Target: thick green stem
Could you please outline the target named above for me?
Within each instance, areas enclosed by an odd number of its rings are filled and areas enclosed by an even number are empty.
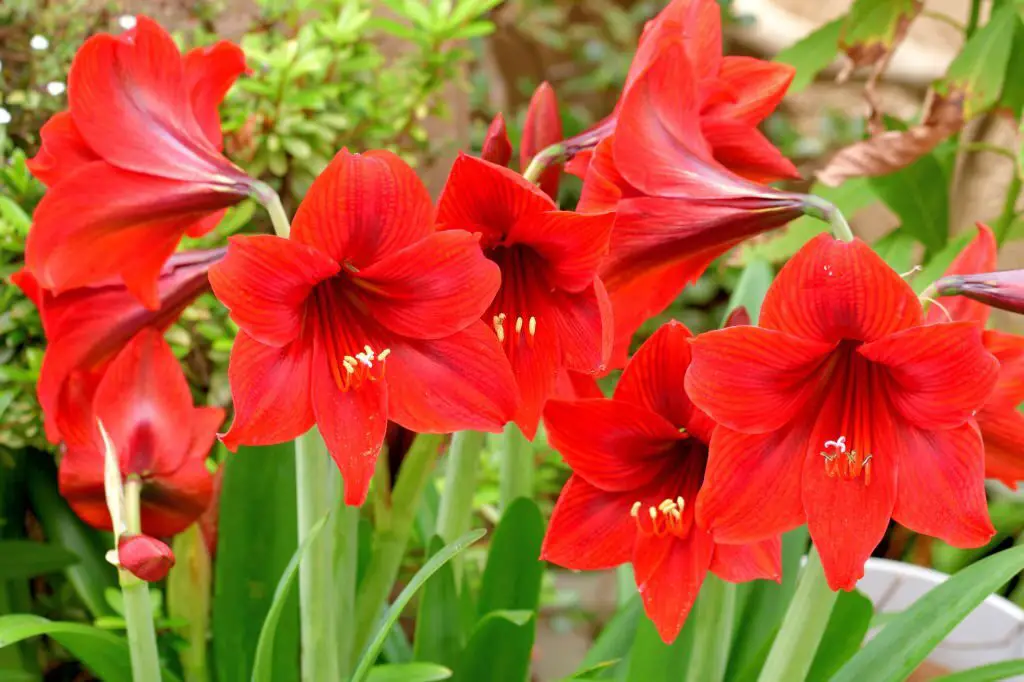
[[[1022,177],[1016,172],[1014,172],[1007,190],[1005,198],[1002,212],[995,222],[992,226],[994,235],[999,246],[1003,244],[1007,237],[1016,217],[1016,208],[1022,189]]]
[[[473,498],[476,486],[477,474],[480,452],[484,443],[484,434],[473,431],[462,431],[453,435],[446,462],[446,470],[443,493],[441,498],[437,521],[436,532],[446,544],[454,541],[470,530],[473,510]],[[451,560],[457,583],[460,581],[462,565],[460,555]]]
[[[534,156],[523,175],[525,179],[532,183],[537,183],[541,175],[548,167],[554,163],[565,154],[565,149],[562,143],[557,143],[542,150]]]
[[[134,682],[153,682],[161,679],[158,651],[148,584],[133,575],[127,569],[119,568],[119,576],[123,599],[123,614],[125,619],[133,678]],[[141,481],[136,477],[129,477],[124,485],[125,534],[136,535],[141,533],[140,507]]]
[[[977,29],[979,24],[982,0],[971,0],[970,12],[966,26],[964,30],[965,34],[965,39],[969,39],[974,34]]]
[[[695,606],[695,613],[690,617],[695,619],[694,639],[687,678],[687,682],[722,682],[725,677],[732,640],[736,599],[736,586],[709,573],[706,577]]]
[[[502,512],[518,497],[532,497],[534,484],[534,461],[532,445],[516,424],[510,422],[505,428],[503,438],[503,447],[501,455],[499,490],[499,502]]]
[[[179,620],[184,624],[176,629],[187,645],[179,652],[185,682],[207,682],[210,678],[207,656],[212,576],[211,559],[198,524],[193,524],[184,532],[175,537],[172,546],[176,562],[168,577],[166,599],[168,614],[173,620]]]
[[[416,512],[427,484],[443,437],[432,434],[419,434],[406,455],[399,472],[392,492],[390,510],[377,518],[372,554],[356,599],[355,628],[356,636],[355,651],[361,653],[377,625],[399,571],[416,516]]]
[[[799,579],[794,596],[788,608],[777,636],[757,682],[791,682],[805,679],[821,641],[837,596],[828,586],[817,549],[812,547]]]
[[[355,613],[358,577],[360,508],[343,505],[335,514],[334,531],[337,542],[335,560],[336,605],[334,609],[335,625],[335,632],[338,638],[338,650],[337,655],[342,679],[347,679],[352,672],[356,662],[355,631],[351,623],[351,614]]]
[[[336,594],[334,580],[334,534],[329,530],[316,538],[301,559],[299,567],[300,631],[301,645],[301,679],[305,682],[341,679],[335,615],[336,609]],[[340,476],[328,453],[319,433],[315,427],[295,441],[298,532],[298,544],[302,545],[318,521],[336,506],[340,499]]]
[[[854,238],[851,227],[839,209],[828,201],[819,196],[809,195],[801,195],[804,199],[804,213],[830,224],[834,237],[847,242],[852,242]]]
[[[279,196],[270,186],[258,181],[252,191],[253,196],[262,204],[267,211],[272,222],[275,232],[279,237],[288,238],[290,234],[290,223]]]

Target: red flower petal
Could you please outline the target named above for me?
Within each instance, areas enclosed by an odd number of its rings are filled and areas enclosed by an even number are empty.
[[[944,276],[957,275],[969,275],[994,271],[997,266],[997,246],[994,234],[989,227],[979,222],[977,235],[955,259],[944,273]],[[926,315],[926,322],[931,323],[954,321],[975,321],[983,325],[987,323],[991,310],[986,304],[960,296],[948,296],[937,298],[939,305],[930,305]]]
[[[641,405],[661,416],[674,426],[683,428],[706,444],[710,439],[714,423],[691,402],[679,380],[679,376],[684,376],[691,360],[690,341],[692,334],[682,323],[672,320],[661,326],[635,353],[624,370],[616,387],[614,395],[615,400]]]
[[[811,537],[819,551],[827,580],[833,590],[852,590],[864,573],[864,563],[885,534],[897,498],[897,480],[902,474],[905,427],[895,422],[895,416],[880,397],[878,379],[865,367],[866,363],[853,361],[847,370],[851,375],[846,379],[839,377],[821,408],[809,442],[803,453],[805,459],[802,472],[803,504]],[[856,478],[829,477],[821,451],[824,443],[843,435],[844,418],[850,407],[846,401],[862,401],[852,409],[854,429],[849,447],[871,455],[869,485],[865,473]]]
[[[156,309],[159,305],[157,283],[162,268],[189,227],[207,214],[237,202],[239,196],[193,183],[186,183],[123,171],[100,161],[82,167],[45,195],[36,209],[26,245],[26,265],[42,286],[59,294],[70,289],[94,285],[104,279],[120,275],[129,289],[149,308]]]
[[[283,348],[265,346],[241,331],[237,336],[232,349],[228,371],[234,405],[234,420],[229,431],[221,439],[228,449],[234,451],[240,445],[266,445],[289,441],[308,431],[314,424],[315,419],[311,402],[311,381],[312,343],[307,334]]]
[[[1024,480],[1024,416],[1014,408],[992,408],[986,407],[977,414],[977,422],[982,434],[985,453],[985,477],[999,480],[1011,488],[1016,489],[1019,481]]]
[[[204,133],[192,111],[181,54],[168,33],[150,19],[140,16],[132,36],[95,35],[78,50],[68,75],[69,108],[76,126],[89,145],[100,157],[122,169],[184,181],[232,185],[245,181],[245,175],[220,154]]]
[[[790,65],[741,56],[727,56],[722,59],[720,70],[717,75],[718,79],[724,82],[735,95],[735,99],[727,103],[719,103],[711,110],[716,117],[731,119],[750,127],[756,126],[775,110],[781,102],[796,73],[796,69]]]
[[[41,146],[36,156],[28,160],[26,164],[33,175],[48,187],[52,187],[81,167],[100,158],[87,144],[75,126],[70,113],[65,111],[53,115],[40,129]]]
[[[532,249],[542,257],[546,268],[536,276],[544,276],[551,287],[577,293],[592,285],[602,260],[608,252],[608,244],[615,218],[615,213],[581,213],[557,211],[528,214],[514,224],[507,235],[506,246],[521,244]]]
[[[887,379],[883,390],[892,404],[906,420],[923,429],[947,429],[961,425],[984,405],[996,383],[999,372],[999,362],[983,348],[981,330],[973,321],[914,327],[861,346],[857,353],[886,369]]]
[[[148,329],[139,332],[111,363],[97,389],[94,401],[95,417],[104,425],[120,458],[122,470],[125,474],[157,474],[174,471],[182,465],[189,452],[189,441],[181,437],[182,426],[190,423],[193,409],[191,392],[176,358],[159,331]]]
[[[669,42],[684,45],[685,54],[702,81],[716,78],[723,61],[722,50],[721,11],[716,3],[705,0],[672,0],[645,29],[629,72],[624,91],[630,88],[643,70],[649,67]]]
[[[628,511],[636,497],[631,493],[608,493],[591,485],[578,475],[572,475],[562,490],[552,514],[541,552],[541,559],[572,570],[598,570],[611,568],[629,561],[637,531],[636,523]]]
[[[389,408],[388,418],[411,430],[422,433],[446,433],[467,429],[497,432],[514,416],[517,404],[516,382],[506,358],[493,333],[482,322],[476,321],[464,330],[446,338],[432,341],[404,339],[390,342],[391,353],[386,360]]]
[[[714,157],[718,162],[734,173],[753,182],[765,183],[788,179],[800,179],[800,174],[794,164],[781,153],[758,129],[741,122],[716,117],[712,119],[704,118],[702,122],[702,129],[705,139],[712,148]]]
[[[810,241],[784,266],[765,296],[759,323],[762,327],[786,332],[795,336],[832,343],[843,339],[873,341],[920,323],[922,316],[920,303],[910,286],[867,245],[858,238],[851,242],[838,241],[825,233]]]
[[[343,478],[345,504],[360,506],[365,500],[378,456],[384,441],[387,423],[387,383],[382,380],[366,380],[361,385],[343,393],[334,380],[327,352],[318,333],[314,343],[312,375],[312,403],[317,425],[329,452],[339,469]]]
[[[558,340],[562,365],[572,370],[591,373],[604,371],[611,349],[613,329],[610,302],[601,282],[595,279],[591,287],[579,293],[571,294],[554,291],[546,296],[547,300],[539,309],[538,324],[553,327]]]
[[[285,346],[300,336],[307,313],[307,301],[315,285],[337,274],[340,269],[338,263],[313,247],[271,235],[231,236],[226,258],[210,270],[210,282],[217,297],[229,309],[231,318],[248,335],[262,344],[277,347]]]
[[[505,121],[502,114],[498,113],[492,120],[486,133],[481,154],[482,159],[500,166],[507,166],[512,157],[513,151],[507,133]]]
[[[696,505],[697,524],[712,533],[716,542],[743,543],[762,541],[803,524],[806,520],[801,499],[801,471],[811,425],[806,420],[789,428],[762,435],[746,435],[718,426],[712,434],[708,464]]]
[[[536,335],[519,334],[511,335],[507,325],[505,332],[509,334],[504,343],[505,352],[511,366],[519,390],[520,402],[513,420],[530,441],[534,438],[544,404],[554,391],[556,377],[560,367],[560,352],[555,329],[549,324],[544,324],[542,320],[538,320]]]
[[[568,370],[562,370],[558,375],[556,382],[556,388],[553,398],[564,400],[579,400],[605,397],[604,393],[594,375]]]
[[[360,288],[358,293],[376,321],[396,334],[413,338],[434,339],[448,336],[467,327],[471,323],[478,320],[491,303],[501,284],[500,269],[485,257],[479,247],[479,236],[459,230],[449,230],[431,235],[370,265],[352,276]]]
[[[649,485],[663,476],[676,462],[674,446],[681,438],[679,431],[662,417],[644,407],[614,400],[593,399],[571,402],[550,400],[545,408],[544,416],[549,442],[562,456],[575,473],[592,485],[607,491],[629,491]]]
[[[340,263],[348,262],[357,268],[363,268],[432,234],[433,207],[428,192],[414,171],[403,161],[391,152],[374,150],[363,154],[352,154],[343,148],[314,182],[296,213],[292,226],[292,240],[315,247]]]
[[[654,624],[662,640],[670,644],[678,635],[695,601],[710,565],[715,545],[707,533],[695,528],[683,539],[670,535],[660,537],[638,534],[633,560],[636,582],[643,600],[645,611]]]
[[[996,357],[1000,365],[999,376],[996,386],[988,398],[985,406],[1015,408],[1024,400],[1024,336],[991,330],[983,332],[983,340],[986,350]]]
[[[945,431],[926,431],[906,426],[901,432],[902,443],[895,506],[891,515],[897,522],[919,533],[939,538],[957,547],[979,547],[987,543],[996,532],[989,519],[984,484],[985,457],[981,436],[973,420],[957,428]]]
[[[223,145],[219,107],[227,93],[239,76],[246,72],[245,54],[239,46],[227,41],[221,41],[213,45],[191,50],[184,56],[183,73],[185,86],[189,93],[193,113],[206,138],[219,151]]]
[[[781,552],[781,537],[776,537],[762,542],[745,545],[736,545],[716,544],[710,567],[711,571],[721,578],[730,582],[739,583],[760,579],[765,579],[781,582],[782,569]]]
[[[562,125],[555,93],[549,83],[543,82],[535,90],[530,100],[524,124],[520,152],[520,167],[525,172],[534,156],[548,147],[562,141]],[[561,163],[549,167],[541,174],[538,184],[543,191],[553,199],[557,199],[559,183],[562,169]]]
[[[171,476],[155,478],[145,482],[142,491],[140,511],[142,529],[145,533],[161,537],[173,536],[183,531],[196,522],[209,506],[213,497],[213,476],[207,467],[204,456],[189,460]]]
[[[574,160],[585,158],[588,164],[581,177],[585,179],[576,211],[582,213],[601,213],[615,210],[628,184],[615,167],[613,155],[613,138],[609,137],[602,141],[593,152],[580,153]]]
[[[437,219],[443,229],[459,229],[482,234],[485,247],[500,241],[507,235],[517,221],[528,215],[554,210],[555,203],[537,187],[515,172],[500,166],[462,154],[454,163],[439,202]]]
[[[739,326],[705,333],[692,341],[693,358],[685,379],[686,391],[692,401],[718,423],[746,433],[766,433],[780,428],[796,419],[810,399],[818,393],[821,381],[825,379],[834,345],[805,339],[766,329]]]

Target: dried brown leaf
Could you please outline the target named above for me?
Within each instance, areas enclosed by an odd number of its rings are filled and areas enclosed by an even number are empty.
[[[951,92],[943,97],[931,92],[926,105],[926,114],[923,122],[905,131],[886,131],[840,150],[816,176],[819,181],[828,186],[839,186],[847,179],[857,177],[871,177],[885,175],[904,168],[931,151],[941,142],[960,130],[964,124],[964,92]]]

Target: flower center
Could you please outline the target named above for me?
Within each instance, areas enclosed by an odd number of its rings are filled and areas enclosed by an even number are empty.
[[[869,452],[866,456],[854,449],[848,448],[846,436],[840,436],[835,440],[826,441],[820,454],[824,459],[825,473],[832,478],[841,478],[847,480],[853,480],[859,478],[863,473],[864,485],[870,485],[871,477],[871,461],[873,457]]]
[[[358,388],[366,381],[377,381],[383,377],[387,358],[391,351],[387,347],[377,352],[366,342],[359,351],[360,341],[353,337],[353,331],[358,332],[359,326],[353,323],[355,318],[342,293],[328,283],[319,287],[314,296],[317,307],[318,332],[325,349],[329,367],[336,385],[343,392]]]
[[[685,534],[682,512],[685,507],[685,500],[680,496],[674,500],[667,498],[656,506],[650,506],[645,510],[641,501],[636,501],[633,505],[630,512],[635,521],[640,532],[646,535],[663,536],[671,534],[682,538]]]
[[[492,324],[498,339],[499,343],[504,344],[507,338],[510,341],[518,341],[525,331],[526,335],[527,344],[532,346],[537,328],[537,319],[533,316],[525,317],[521,316],[517,316],[513,324],[511,318],[504,313],[500,313],[492,317]],[[508,331],[506,331],[506,323],[508,323]]]

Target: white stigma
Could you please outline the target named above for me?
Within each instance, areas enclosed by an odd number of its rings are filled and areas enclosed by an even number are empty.
[[[844,454],[847,452],[846,444],[846,440],[845,436],[841,436],[836,440],[831,440],[824,443],[824,448],[834,447]]]
[[[48,49],[49,45],[49,41],[46,37],[37,34],[32,37],[30,41],[30,47],[34,50],[38,51],[42,51]]]

